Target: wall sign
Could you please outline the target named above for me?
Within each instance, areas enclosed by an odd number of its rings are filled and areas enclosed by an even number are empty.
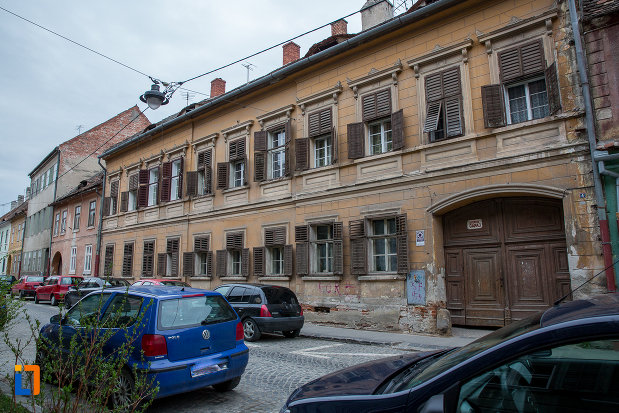
[[[424,246],[425,244],[425,231],[423,230],[417,230],[416,233],[416,246]]]
[[[475,219],[471,220],[468,220],[467,223],[467,229],[469,230],[473,230],[482,229],[483,227],[483,223],[482,219]]]

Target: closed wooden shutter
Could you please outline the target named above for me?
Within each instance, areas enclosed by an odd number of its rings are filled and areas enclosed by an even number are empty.
[[[197,196],[198,190],[198,172],[196,171],[189,171],[186,173],[187,183],[187,195],[190,196]]]
[[[364,141],[364,123],[360,122],[358,123],[352,123],[347,125],[347,133],[348,155],[348,159],[356,159],[364,157],[365,148]]]
[[[125,243],[124,248],[123,262],[122,273],[123,277],[131,277],[132,275],[133,263],[133,259],[134,243]]]
[[[408,274],[408,241],[407,218],[407,214],[396,215],[396,227],[397,243],[396,247],[397,259],[397,270],[398,274]]]
[[[261,182],[266,180],[266,156],[267,156],[266,152],[255,152],[254,157],[254,182]]]
[[[149,170],[140,170],[138,174],[139,178],[138,179],[139,184],[138,193],[138,207],[141,208],[148,206],[148,192],[149,174]]]
[[[225,277],[227,274],[227,254],[228,254],[227,250],[217,250],[216,255],[216,272],[217,276],[221,277]]]
[[[331,132],[332,126],[332,113],[331,108],[327,108],[312,113],[308,115],[308,136],[313,137],[325,134]]]
[[[291,245],[284,245],[283,256],[283,275],[288,277],[292,276],[293,268],[293,246]]]
[[[439,100],[443,98],[443,94],[442,73],[436,73],[425,77],[425,84],[426,102],[431,102]]]
[[[283,227],[279,227],[269,228],[265,229],[265,246],[283,246],[286,242],[286,228],[282,226]]]
[[[309,242],[296,242],[296,274],[300,276],[304,276],[308,275],[309,271]]]
[[[442,78],[442,82],[443,96],[445,98],[455,96],[461,96],[461,82],[460,67],[455,67],[440,73]]]
[[[393,150],[398,150],[404,148],[404,122],[403,111],[402,109],[398,111],[391,114],[392,140],[392,146]]]
[[[452,137],[460,135],[463,133],[462,122],[462,117],[461,104],[460,97],[454,97],[445,99],[445,111],[446,125],[447,137]]]
[[[241,250],[241,274],[244,278],[249,276],[249,250],[250,249],[246,248]]]
[[[295,140],[295,162],[296,170],[307,170],[309,167],[309,138],[301,138]]]
[[[117,180],[110,183],[110,197],[112,198],[116,198],[118,197],[119,187],[119,181]]]
[[[194,259],[195,255],[194,252],[184,252],[183,255],[183,276],[193,276],[195,272],[195,266]]]
[[[167,254],[165,253],[159,253],[157,256],[157,275],[160,276],[164,276],[166,275],[167,263]]]
[[[504,104],[501,85],[487,85],[481,87],[484,116],[484,123],[486,128],[493,128],[505,126],[505,115]]]
[[[333,239],[338,240],[342,240],[343,238],[343,223],[341,222],[334,222],[333,225]]]
[[[108,244],[110,245],[106,245],[105,252],[104,263],[104,267],[103,272],[105,276],[111,276],[112,274],[113,265],[114,251],[114,245],[112,244]]]
[[[501,80],[504,82],[516,80],[528,76],[543,73],[545,66],[545,61],[542,42],[539,40],[507,50],[498,53],[498,57]]]
[[[110,215],[110,211],[111,205],[112,200],[111,197],[104,197],[103,200],[103,216],[106,217]]]
[[[349,236],[351,240],[351,273],[356,275],[367,274],[367,256],[366,249],[365,226],[365,220],[357,220],[349,221]]]
[[[197,169],[201,169],[205,167],[205,151],[204,151],[197,153]]]
[[[126,212],[128,211],[129,197],[129,192],[127,191],[123,192],[121,192],[120,201],[120,212]]]
[[[134,191],[138,189],[139,183],[138,174],[134,174],[129,177],[129,185],[128,187],[129,191]]]
[[[390,89],[385,89],[380,91],[366,95],[362,97],[362,120],[365,122],[371,121],[383,117],[391,115],[391,93]]]
[[[213,253],[214,252],[211,251],[207,252],[207,276],[213,276]]]
[[[143,254],[142,271],[143,276],[153,276],[154,267],[154,241],[145,241],[144,244]]]
[[[229,142],[229,161],[245,159],[246,155],[246,144],[245,138],[240,138],[242,139],[237,139]]]
[[[227,233],[226,236],[226,249],[239,249],[243,248],[243,239],[244,237],[242,232],[235,232],[233,233]]]
[[[217,189],[227,189],[229,180],[228,178],[229,164],[228,162],[217,163]]]
[[[166,245],[166,253],[171,253],[178,252],[179,250],[179,240],[177,239],[168,239]]]
[[[205,252],[209,251],[209,238],[207,237],[198,237],[194,239],[194,252]]]
[[[267,132],[265,131],[256,131],[254,134],[254,150],[257,151],[267,151]]]
[[[160,196],[162,202],[166,202],[170,201],[171,192],[170,194],[171,185],[172,167],[172,162],[166,162],[162,164],[162,169],[161,192],[161,198]]]
[[[555,114],[561,110],[561,106],[559,86],[556,66],[556,62],[553,62],[545,71],[546,84],[549,106],[549,110],[551,115]]]
[[[336,275],[343,275],[343,240],[334,240],[333,245],[333,273]]]
[[[300,226],[295,226],[295,242],[308,242],[309,240],[309,226],[307,225],[298,225]]]
[[[253,247],[253,268],[254,276],[261,277],[265,275],[265,247]]]

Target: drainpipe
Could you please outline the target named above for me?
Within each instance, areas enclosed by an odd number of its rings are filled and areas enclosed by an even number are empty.
[[[575,0],[568,0],[570,20],[573,33],[573,37],[576,54],[577,65],[582,89],[585,111],[586,126],[592,164],[595,197],[602,241],[603,256],[606,269],[606,278],[608,291],[615,292],[615,274],[613,265],[612,250],[610,242],[610,236],[604,196],[600,175],[597,164],[594,157],[596,150],[596,141],[593,111],[591,101],[590,88],[587,73],[581,34]]]
[[[104,202],[103,201],[107,175],[107,169],[100,163],[101,159],[99,156],[98,161],[99,166],[103,169],[104,173],[102,184],[102,188],[100,198],[100,213],[98,225],[97,236],[96,252],[95,256],[96,262],[95,260],[94,277],[99,277],[100,255],[101,248],[102,230],[103,206]]]

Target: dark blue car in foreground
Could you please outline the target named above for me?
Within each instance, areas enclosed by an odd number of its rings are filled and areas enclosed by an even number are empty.
[[[566,303],[551,308],[537,315],[502,328],[462,348],[435,352],[420,353],[383,359],[348,368],[310,382],[294,391],[281,411],[293,413],[328,412],[418,412],[422,413],[455,412],[472,413],[495,412],[542,413],[551,412],[619,412],[619,294],[615,293]]]
[[[121,405],[128,400],[127,394],[133,387],[135,371],[145,374],[159,388],[156,397],[162,397],[210,386],[219,391],[231,390],[238,384],[248,362],[248,349],[243,340],[243,326],[234,310],[219,293],[187,287],[139,287],[105,289],[89,294],[67,312],[64,317],[55,316],[41,328],[40,335],[48,345],[61,347],[64,354],[68,354],[71,338],[75,335],[88,335],[87,324],[92,325],[92,317],[97,318],[106,331],[111,331],[111,337],[105,344],[105,355],[112,355],[128,338],[128,331],[134,337],[118,390],[114,396],[116,405]],[[37,360],[45,359],[46,347],[37,346]],[[115,321],[111,324],[105,320],[113,317]],[[115,324],[120,326],[114,330]]]

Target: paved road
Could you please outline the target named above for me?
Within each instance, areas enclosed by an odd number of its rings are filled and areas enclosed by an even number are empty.
[[[362,362],[390,355],[402,354],[404,351],[385,346],[354,344],[307,338],[288,339],[277,335],[264,335],[262,339],[255,343],[247,343],[250,350],[250,360],[246,371],[238,387],[233,391],[221,394],[209,388],[156,400],[148,411],[152,413],[157,412],[257,412],[278,412],[289,394],[298,386],[308,381],[339,369]],[[25,303],[25,311],[35,319],[45,322],[53,315],[58,313],[58,308],[43,304],[35,304],[30,301]],[[0,357],[4,362],[0,368],[2,376],[13,373],[13,359],[10,351],[4,343],[0,343]],[[13,340],[18,339],[25,340],[30,333],[23,320],[9,332]],[[34,345],[25,350],[26,361],[34,360]]]

